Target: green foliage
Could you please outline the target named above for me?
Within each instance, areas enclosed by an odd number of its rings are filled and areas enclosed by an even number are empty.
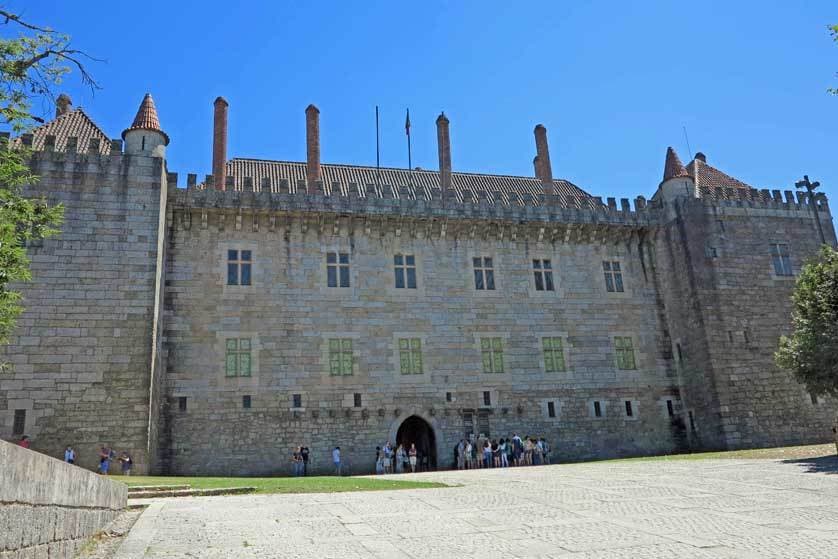
[[[838,44],[838,25],[832,25],[828,27],[834,41]],[[838,88],[830,88],[830,92],[835,95],[838,95]]]
[[[70,37],[49,29],[27,23],[14,14],[0,10],[0,105],[0,122],[16,133],[24,132],[39,120],[32,112],[32,103],[36,100],[52,100],[53,90],[73,66],[81,75],[82,81],[94,88],[98,87],[89,75],[80,59],[87,57],[83,52],[70,48]],[[29,244],[56,234],[63,217],[63,206],[50,206],[44,198],[24,197],[23,186],[34,184],[37,180],[28,167],[29,151],[4,143],[0,147],[0,343],[6,343],[22,310],[20,293],[14,289],[15,283],[32,279],[26,249]]]
[[[779,348],[775,355],[775,361],[780,367],[788,370],[815,395],[838,396],[838,251],[824,244],[817,259],[806,264],[800,273],[793,297],[793,332],[791,336],[781,338]]]

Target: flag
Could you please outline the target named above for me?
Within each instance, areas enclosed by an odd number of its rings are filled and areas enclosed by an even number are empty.
[[[410,127],[411,125],[409,115],[409,109],[407,109],[406,117],[405,126],[406,135],[409,136],[410,134]]]

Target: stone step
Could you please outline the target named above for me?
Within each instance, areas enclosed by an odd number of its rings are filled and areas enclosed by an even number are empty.
[[[128,486],[128,494],[139,492],[154,491],[167,491],[187,490],[191,488],[191,486],[186,484],[180,485],[158,485],[136,486]]]
[[[167,497],[183,497],[206,496],[223,495],[244,494],[256,492],[256,487],[232,487],[228,488],[196,489],[165,490],[138,491],[129,493],[128,499],[138,499]]]

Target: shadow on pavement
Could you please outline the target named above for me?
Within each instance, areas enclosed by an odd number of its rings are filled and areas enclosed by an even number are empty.
[[[834,455],[809,458],[783,460],[783,463],[800,465],[804,469],[805,473],[825,473],[838,474],[838,456]]]

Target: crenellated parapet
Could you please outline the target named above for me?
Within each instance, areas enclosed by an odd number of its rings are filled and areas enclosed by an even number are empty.
[[[278,192],[269,183],[257,188],[238,190],[221,190],[198,187],[196,175],[188,175],[186,189],[173,187],[177,180],[177,175],[169,173],[170,202],[175,210],[251,212],[280,212],[296,214],[330,214],[344,216],[391,217],[436,220],[440,219],[521,223],[578,223],[645,228],[657,223],[660,208],[641,197],[636,198],[633,205],[628,199],[609,198],[604,202],[599,197],[578,197],[540,193],[534,194],[462,190],[454,197],[443,199],[438,189],[414,188],[408,185],[368,185],[332,183],[329,187],[318,181],[313,193],[309,193],[304,180],[293,186],[286,180],[280,180]]]

